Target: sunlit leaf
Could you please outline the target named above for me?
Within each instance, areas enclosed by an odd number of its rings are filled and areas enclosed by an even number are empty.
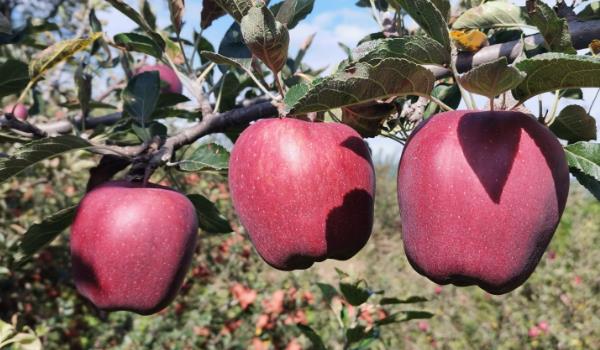
[[[71,135],[63,135],[65,136],[52,137],[36,140],[24,145],[18,149],[12,157],[0,159],[0,183],[1,183],[39,162],[43,160],[57,156],[67,152],[77,150],[89,148],[92,146],[89,142],[79,137]]]

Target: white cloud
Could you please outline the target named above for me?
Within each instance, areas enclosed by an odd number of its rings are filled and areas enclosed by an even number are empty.
[[[291,40],[290,45],[292,54],[298,49],[309,35],[317,33],[312,45],[306,56],[305,61],[308,65],[315,67],[334,66],[346,57],[345,53],[338,45],[340,42],[353,48],[361,38],[369,34],[378,31],[377,25],[371,16],[369,11],[358,9],[344,8],[337,11],[332,11],[324,12],[308,18],[291,31]]]

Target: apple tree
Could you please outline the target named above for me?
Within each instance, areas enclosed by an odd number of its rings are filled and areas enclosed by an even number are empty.
[[[8,275],[43,257],[47,246],[67,236],[72,279],[79,294],[100,311],[126,310],[146,315],[160,312],[186,290],[185,278],[204,235],[244,231],[257,254],[272,268],[287,271],[305,269],[326,259],[349,260],[368,243],[373,227],[375,204],[375,169],[366,138],[386,137],[403,145],[397,189],[405,253],[414,270],[439,284],[477,285],[493,294],[505,294],[522,285],[533,272],[553,235],[564,211],[572,177],[600,200],[600,146],[596,141],[599,106],[594,108],[600,85],[600,10],[597,1],[578,9],[559,0],[553,8],[542,1],[528,0],[524,7],[502,1],[462,1],[455,7],[448,0],[360,0],[356,5],[371,12],[381,30],[362,39],[330,73],[309,66],[303,60],[314,39],[311,35],[295,53],[290,48],[290,31],[311,14],[315,0],[203,0],[199,26],[182,21],[191,1],[167,0],[171,24],[160,29],[154,9],[144,0],[136,7],[129,1],[8,1],[0,6],[0,96],[2,100],[0,166],[2,232],[14,229],[13,219],[21,215],[22,186],[44,183],[67,183],[60,201],[46,203],[38,192],[29,195],[45,216],[14,233],[2,235],[2,267]],[[375,340],[382,325],[432,316],[428,312],[412,311],[385,315],[369,327],[357,326],[342,311],[343,348],[366,348]],[[342,294],[344,311],[378,297],[378,306],[423,302],[421,297],[402,299],[386,297],[340,271],[339,291],[323,284],[323,294]],[[214,200],[178,184],[182,180],[195,183],[216,178],[228,182],[235,214],[244,228],[236,228]],[[109,37],[96,13],[109,9],[122,13],[138,28]],[[216,47],[203,36],[203,31],[224,15],[234,20]],[[317,332],[304,323],[297,328],[317,348],[326,347]],[[588,110],[577,103],[558,109],[561,99],[583,99],[594,87]],[[31,342],[30,330],[14,322],[7,340],[19,335]],[[252,292],[239,285],[232,292],[240,301],[253,299]]]

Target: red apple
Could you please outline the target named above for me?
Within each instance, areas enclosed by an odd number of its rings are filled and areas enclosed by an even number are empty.
[[[158,71],[159,75],[161,81],[164,85],[160,92],[167,93],[174,93],[181,94],[183,89],[182,84],[176,73],[169,67],[165,65],[146,65],[137,70],[137,74],[145,72]]]
[[[22,121],[25,121],[28,117],[28,112],[29,114],[28,108],[23,104],[19,103],[17,104],[12,104],[7,106],[3,108],[3,113],[11,113],[15,116],[14,117]]]
[[[78,208],[71,232],[71,253],[74,282],[79,292],[99,308],[109,310],[126,310],[146,315],[159,311],[172,301],[180,288],[191,261],[195,246],[198,227],[197,218],[194,206],[185,196],[171,189],[152,184],[143,187],[140,183],[113,181],[96,187],[83,198]]]
[[[233,204],[255,247],[264,260],[275,268],[283,270],[304,269],[309,267],[315,262],[330,258],[344,260],[353,256],[364,246],[370,237],[373,221],[375,178],[369,149],[358,133],[346,125],[331,123],[316,123],[287,118],[258,121],[245,130],[238,139],[233,149],[230,162],[229,179]]]
[[[569,173],[563,149],[558,141],[546,127],[527,115],[516,112],[453,111],[439,114],[426,121],[413,133],[403,152],[398,175],[398,196],[402,222],[405,251],[409,261],[416,270],[438,284],[477,285],[492,294],[504,294],[520,286],[533,272],[552,237],[564,209],[569,189]]]

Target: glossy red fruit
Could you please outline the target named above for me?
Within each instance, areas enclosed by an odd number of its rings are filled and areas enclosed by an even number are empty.
[[[569,173],[563,149],[557,139],[546,127],[527,115],[516,112],[494,112],[454,111],[439,114],[424,122],[408,141],[400,161],[398,179],[398,196],[402,221],[404,246],[409,261],[416,270],[438,284],[477,285],[492,294],[504,294],[520,286],[533,272],[552,237],[564,209],[569,189]]]
[[[84,197],[79,205],[71,233],[71,255],[74,281],[79,292],[99,308],[109,310],[126,310],[145,315],[155,313],[169,304],[177,293],[189,268],[196,241],[198,225],[194,206],[185,196],[171,189],[151,184],[145,187],[138,183],[117,181],[107,183],[95,188]]]
[[[22,121],[24,121],[28,118],[29,112],[28,108],[23,104],[19,103],[20,104],[14,104],[4,107],[3,112],[6,113],[12,113],[15,117],[16,118]]]
[[[369,149],[358,133],[343,124],[327,123],[314,123],[287,118],[258,121],[245,130],[237,141],[231,154],[229,180],[233,204],[255,247],[264,260],[275,268],[283,270],[304,269],[309,267],[315,262],[329,258],[345,260],[356,254],[368,241],[372,230],[375,181],[374,172]]]
[[[164,85],[160,92],[167,93],[172,93],[181,94],[183,89],[182,84],[176,73],[169,67],[165,65],[149,65],[141,67],[139,70],[138,68],[137,74],[144,73],[142,72],[158,71],[160,79]]]

